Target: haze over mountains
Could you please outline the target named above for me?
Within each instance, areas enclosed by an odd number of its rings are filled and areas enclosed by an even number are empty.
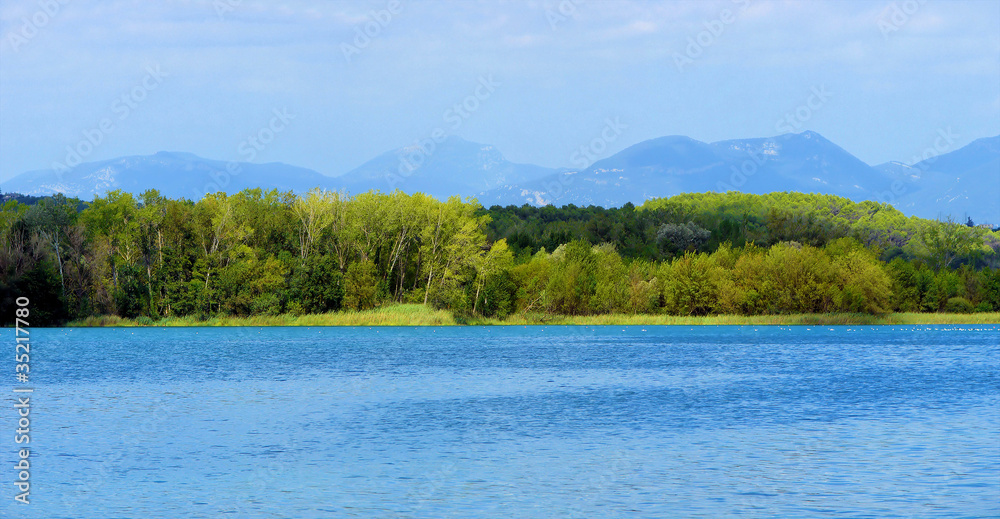
[[[1000,223],[1000,136],[980,139],[960,149],[908,165],[898,161],[870,166],[814,131],[768,137],[706,143],[682,136],[667,136],[641,142],[582,169],[556,169],[507,161],[495,147],[454,137],[389,151],[336,178],[282,163],[241,163],[210,160],[187,153],[166,152],[80,164],[67,171],[40,170],[24,173],[3,184],[2,191],[38,195],[60,192],[87,200],[114,188],[136,193],[153,188],[170,197],[199,198],[207,192],[224,191],[233,193],[251,186],[304,192],[311,188],[342,189],[355,193],[369,190],[423,192],[442,199],[452,195],[475,196],[485,206],[534,204],[619,206],[630,201],[638,205],[648,198],[670,196],[685,192],[738,191],[757,194],[775,191],[813,192],[840,195],[857,201],[872,200],[891,203],[906,214],[930,218],[953,217],[957,220],[970,216],[978,223]]]

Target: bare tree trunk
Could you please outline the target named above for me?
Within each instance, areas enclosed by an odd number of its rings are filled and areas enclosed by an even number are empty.
[[[153,297],[151,277],[151,267],[148,261],[146,266],[147,274],[147,291],[150,299],[149,303],[152,308],[153,301]]]
[[[425,292],[424,305],[426,305],[428,300],[430,285],[431,287],[431,281],[433,273],[433,266],[432,266],[429,273],[426,286],[425,287]]]
[[[422,267],[422,249],[418,249],[418,259],[415,272],[414,281],[411,289],[416,289],[420,278],[419,274]]]
[[[60,247],[58,235],[59,233],[57,229],[54,234],[54,238],[50,240],[53,244],[55,250],[57,261],[59,268],[60,278],[63,298],[65,299],[65,287],[63,267],[63,263],[61,259]]]
[[[399,278],[398,282],[395,296],[396,296],[397,301],[402,301],[402,295],[404,288],[404,283],[406,271],[407,257],[406,253],[410,247],[407,245],[403,252],[402,259],[398,262],[399,268]]]
[[[434,267],[434,258],[436,254],[439,242],[439,236],[443,214],[443,209],[439,211],[439,220],[435,229],[435,233],[433,238],[431,254],[429,260],[431,263],[426,287],[425,288],[425,293],[424,304],[427,304],[432,278]]]

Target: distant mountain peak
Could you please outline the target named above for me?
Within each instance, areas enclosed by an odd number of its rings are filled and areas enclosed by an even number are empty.
[[[246,188],[271,188],[303,192],[314,187],[333,188],[332,178],[311,170],[281,163],[237,163],[240,167],[233,173],[228,162],[206,159],[191,153],[161,151],[152,155],[119,157],[114,159],[80,164],[61,174],[53,170],[37,170],[24,173],[4,183],[3,190],[31,195],[44,195],[58,193],[83,199],[91,199],[96,195],[104,195],[108,190],[119,189],[136,194],[154,188],[166,197],[197,199],[206,193],[221,191],[234,193]]]
[[[808,130],[767,137],[725,140],[707,144],[685,136],[671,135],[640,142],[597,162],[574,177],[554,175],[542,181],[485,194],[481,199],[487,205],[495,203],[535,203],[540,200],[557,205],[567,204],[617,206],[627,202],[640,203],[648,198],[670,196],[687,192],[724,191],[732,190],[757,194],[778,191],[822,192],[854,199],[893,203],[912,214],[936,218],[938,212],[981,214],[998,211],[995,201],[1000,197],[1000,137],[981,139],[970,145],[922,164],[911,166],[896,161],[872,167],[817,132]],[[923,199],[937,192],[950,195]],[[986,218],[1000,221],[1000,214]],[[945,170],[948,174],[937,174],[936,170]],[[938,185],[946,179],[952,183]]]
[[[457,194],[467,196],[503,186],[535,180],[557,171],[539,166],[513,163],[507,160],[495,146],[471,141],[455,136],[449,136],[438,142],[427,138],[382,154],[337,178],[349,191],[356,192],[377,188],[386,191],[401,189],[409,192],[420,191],[438,198],[446,198]]]
[[[974,141],[967,146],[976,149],[982,149],[994,151],[1000,151],[1000,135],[997,136],[981,138]]]
[[[175,151],[159,151],[149,157],[162,158],[188,160],[207,160],[192,153]]]
[[[735,191],[760,194],[775,191],[816,192],[889,203],[909,214],[930,217],[967,214],[977,220],[1000,221],[1000,136],[977,139],[964,147],[909,165],[895,160],[872,167],[815,131],[807,130],[798,133],[706,143],[683,135],[669,135],[639,142],[581,169],[551,168],[510,162],[495,146],[467,140],[453,135],[435,140],[428,138],[383,153],[340,177],[330,177],[282,163],[239,163],[238,173],[231,173],[231,164],[179,151],[160,151],[151,155],[122,157],[79,165],[60,175],[51,170],[30,171],[4,183],[2,191],[38,195],[60,192],[85,199],[115,188],[138,194],[153,187],[166,196],[196,199],[208,192],[236,192],[247,187],[300,192],[316,187],[360,193],[368,190],[422,192],[442,199],[453,195],[477,196],[482,204],[563,204],[617,206],[686,192]]]

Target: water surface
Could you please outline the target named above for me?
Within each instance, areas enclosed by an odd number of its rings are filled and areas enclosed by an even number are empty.
[[[56,518],[333,517],[909,517],[1000,516],[1000,326],[891,327],[650,327],[252,328],[37,329],[32,331],[32,505],[13,502],[14,486],[6,482],[0,517]],[[10,392],[3,454],[4,482],[14,477],[16,417]]]

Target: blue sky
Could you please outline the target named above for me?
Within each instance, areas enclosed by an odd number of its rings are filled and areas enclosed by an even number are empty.
[[[795,2],[752,0],[644,2],[581,0],[465,2],[393,1],[355,2],[220,0],[131,1],[5,0],[0,6],[0,180],[71,159],[71,149],[85,162],[170,149],[222,160],[282,161],[337,176],[381,153],[431,136],[435,130],[496,146],[510,161],[569,167],[578,150],[600,136],[610,121],[616,121],[621,133],[606,147],[605,156],[641,141],[665,135],[685,135],[703,141],[770,136],[787,131],[815,130],[872,165],[890,160],[912,161],[947,131],[956,149],[978,138],[1000,134],[1000,2],[924,0]]]

